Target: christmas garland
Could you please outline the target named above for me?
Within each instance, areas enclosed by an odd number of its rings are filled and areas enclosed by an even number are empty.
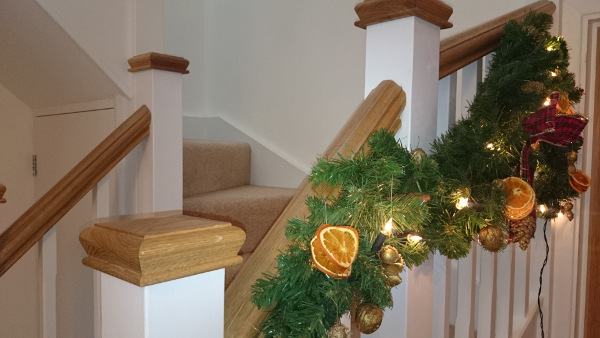
[[[580,135],[587,122],[586,118],[572,111],[571,105],[579,101],[584,91],[575,85],[574,75],[568,71],[568,52],[565,40],[548,34],[553,18],[545,14],[531,13],[521,23],[509,22],[504,29],[504,36],[490,63],[485,81],[479,85],[468,115],[433,143],[430,156],[419,149],[408,151],[387,131],[377,131],[370,137],[367,147],[350,157],[318,159],[309,177],[316,193],[305,200],[311,212],[306,219],[289,219],[285,234],[292,244],[277,257],[277,274],[266,274],[252,286],[254,305],[269,312],[260,329],[268,337],[345,337],[346,329],[338,322],[341,316],[353,309],[359,331],[370,334],[378,328],[385,308],[392,306],[391,288],[401,282],[399,274],[405,267],[412,268],[424,262],[430,253],[438,252],[454,260],[468,255],[473,240],[477,240],[486,250],[499,251],[515,241],[525,250],[535,229],[536,217],[555,218],[561,211],[572,218],[572,201],[589,186],[589,178],[573,166],[583,141]]]

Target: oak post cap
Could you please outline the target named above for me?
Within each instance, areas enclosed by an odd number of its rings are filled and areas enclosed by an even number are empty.
[[[355,11],[360,19],[353,24],[358,27],[365,29],[367,26],[406,17],[415,16],[432,23],[438,26],[442,29],[451,28],[453,25],[448,20],[453,12],[452,7],[439,0],[365,0],[355,6]]]
[[[137,72],[150,69],[155,69],[180,73],[183,74],[187,74],[190,72],[186,69],[189,65],[189,61],[185,58],[153,52],[142,54],[133,57],[128,60],[130,67],[127,71],[132,72]]]

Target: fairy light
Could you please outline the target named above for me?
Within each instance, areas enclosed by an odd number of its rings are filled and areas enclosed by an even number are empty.
[[[469,203],[469,200],[470,199],[461,197],[456,204],[456,208],[460,210],[466,207],[468,207]]]
[[[491,150],[494,150],[494,144],[492,143],[488,143],[486,147]]]
[[[392,234],[393,218],[390,218],[385,224],[383,228],[376,238],[375,241],[372,246],[371,251],[371,252],[375,253],[379,252],[384,242],[387,238],[389,236]]]
[[[553,71],[551,71],[550,74],[551,77],[556,77],[558,75],[557,72]]]
[[[548,96],[544,102],[544,106],[549,106],[551,102],[551,100]]]
[[[421,241],[422,239],[422,237],[420,235],[416,234],[411,234],[407,235],[407,240],[412,243],[417,243]]]
[[[541,214],[542,212],[542,214],[546,212],[547,210],[547,209],[546,205],[543,204],[539,206],[539,210]]]

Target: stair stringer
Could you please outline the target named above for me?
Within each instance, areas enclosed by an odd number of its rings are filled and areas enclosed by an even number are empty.
[[[312,187],[306,176],[294,196],[253,254],[243,266],[225,293],[225,337],[252,337],[257,335],[262,321],[268,314],[258,309],[251,302],[251,287],[257,279],[262,277],[264,273],[271,273],[275,272],[276,257],[288,244],[284,231],[288,220],[294,217],[306,218],[309,212],[305,202],[306,197],[312,193]],[[375,131],[384,128],[395,134],[401,126],[400,115],[406,103],[406,97],[402,88],[392,81],[387,80],[382,82],[374,89],[353,114],[324,153],[325,158],[350,155],[358,151],[367,141],[370,135]]]

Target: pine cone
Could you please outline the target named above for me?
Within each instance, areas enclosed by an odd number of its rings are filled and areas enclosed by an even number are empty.
[[[543,83],[535,81],[529,81],[527,82],[521,86],[521,90],[525,93],[536,93],[541,94],[545,92],[545,86]]]
[[[514,238],[515,242],[519,243],[520,247],[523,251],[527,250],[530,240],[534,236],[536,229],[536,218],[533,216],[529,216],[525,218],[516,222],[512,226],[512,231]]]

